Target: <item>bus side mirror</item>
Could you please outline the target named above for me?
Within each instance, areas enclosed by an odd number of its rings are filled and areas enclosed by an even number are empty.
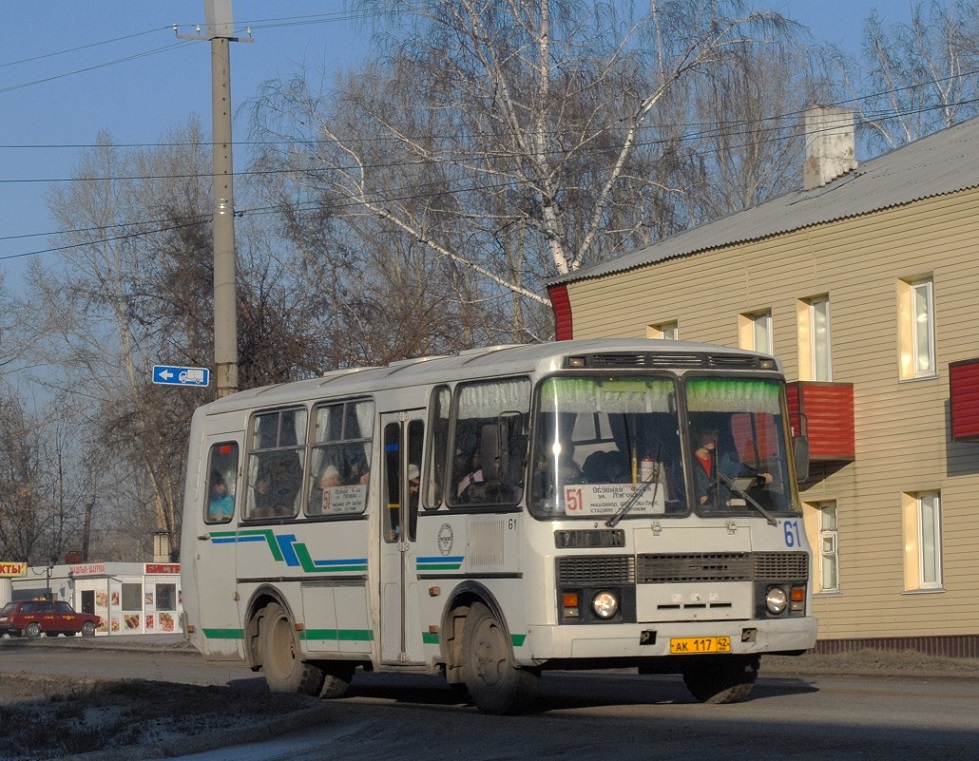
[[[795,468],[797,481],[801,484],[809,479],[810,456],[810,450],[807,436],[803,435],[799,435],[793,441],[793,447]]]

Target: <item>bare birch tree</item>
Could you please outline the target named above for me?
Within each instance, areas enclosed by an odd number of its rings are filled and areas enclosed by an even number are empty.
[[[689,223],[692,214],[678,210],[691,188],[684,122],[676,123],[675,114],[688,115],[697,83],[737,60],[727,52],[752,42],[777,45],[785,28],[779,15],[743,12],[741,3],[716,0],[652,0],[641,18],[620,18],[614,5],[544,0],[376,0],[365,5],[388,11],[398,26],[389,33],[386,56],[338,80],[328,93],[305,71],[288,82],[270,82],[255,109],[259,134],[274,143],[262,167],[290,170],[295,199],[324,206],[348,225],[362,246],[372,239],[402,237],[401,250],[424,250],[438,257],[457,278],[443,281],[445,297],[457,303],[497,303],[507,295],[527,306],[547,306],[540,281],[673,232]]]
[[[979,85],[975,73],[979,65],[979,8],[973,3],[957,0],[953,2],[915,2],[909,23],[886,24],[875,11],[865,22],[863,61],[868,74],[866,81],[854,83],[852,75],[844,81],[857,102],[861,121],[869,130],[869,139],[875,145],[889,150],[979,114]]]

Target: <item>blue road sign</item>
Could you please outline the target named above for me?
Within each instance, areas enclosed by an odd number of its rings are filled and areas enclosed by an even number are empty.
[[[200,387],[206,387],[209,383],[209,370],[205,368],[183,367],[153,365],[153,383]]]

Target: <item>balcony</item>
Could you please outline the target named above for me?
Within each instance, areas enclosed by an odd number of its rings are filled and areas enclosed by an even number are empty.
[[[803,434],[807,436],[810,450],[810,461],[816,463],[841,463],[852,462],[855,458],[855,435],[853,383],[798,381],[787,384],[788,403],[793,436]]]
[[[950,409],[952,440],[962,442],[979,442],[979,358],[949,363],[950,393]]]

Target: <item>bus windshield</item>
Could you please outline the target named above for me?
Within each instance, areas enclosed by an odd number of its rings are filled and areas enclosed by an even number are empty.
[[[700,513],[725,512],[733,510],[754,510],[774,522],[769,513],[796,510],[792,502],[794,475],[789,469],[790,453],[783,416],[781,384],[773,379],[718,377],[705,378],[693,377],[684,383],[688,423],[691,472],[689,480],[694,499],[694,508]]]
[[[671,483],[671,472],[681,461],[676,380],[671,377],[556,377],[545,380],[539,388],[535,430],[534,463],[531,480],[530,511],[537,516],[564,515],[590,517],[612,517],[628,504],[630,515],[657,514],[686,511],[686,506]]]
[[[787,438],[783,421],[781,385],[777,380],[730,377],[691,378],[681,383],[672,376],[616,377],[552,377],[539,387],[529,508],[536,517],[563,516],[607,519],[611,525],[623,518],[695,512],[702,515],[748,513],[773,521],[772,513],[792,510]]]

